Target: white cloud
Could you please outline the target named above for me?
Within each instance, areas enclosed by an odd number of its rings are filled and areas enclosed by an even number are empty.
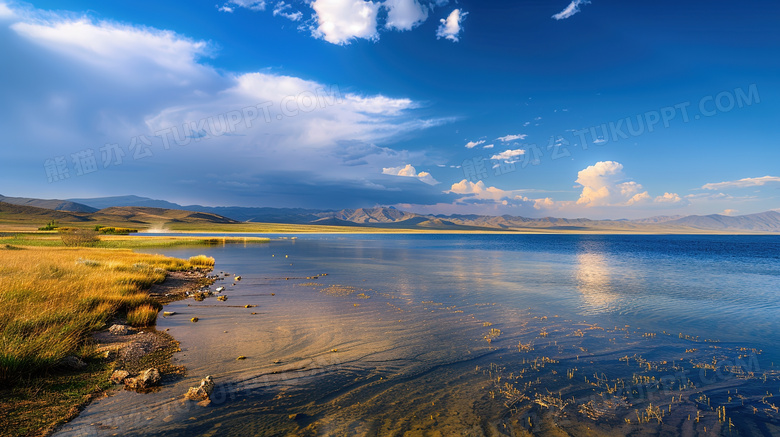
[[[496,138],[499,140],[503,142],[507,142],[517,140],[523,140],[527,138],[527,134],[511,134],[502,137]]]
[[[629,205],[648,200],[649,196],[640,184],[632,181],[627,181],[624,173],[622,164],[612,161],[601,161],[580,171],[576,182],[583,186],[580,198],[575,203],[589,207],[600,206]]]
[[[504,190],[490,186],[486,186],[481,180],[475,183],[464,179],[459,182],[452,185],[450,189],[444,193],[449,193],[463,195],[468,199],[483,200],[488,200],[501,203],[507,205],[511,202],[519,201],[520,202],[529,202],[528,198],[524,196],[518,191],[512,191]]]
[[[573,0],[565,9],[551,17],[557,20],[560,20],[568,18],[580,12],[580,5],[590,4],[590,0]]]
[[[256,11],[260,11],[265,10],[266,4],[265,0],[229,0],[220,7],[219,10],[224,12],[228,12],[232,13],[235,9],[235,7],[240,7]]]
[[[436,185],[440,183],[434,179],[430,173],[426,172],[421,172],[417,173],[416,169],[410,164],[406,164],[405,166],[401,167],[397,167],[383,168],[382,173],[388,175],[416,178],[425,183],[429,185]]]
[[[491,160],[503,160],[509,162],[515,162],[514,158],[521,156],[525,154],[525,150],[521,149],[517,149],[515,150],[506,150],[498,154],[491,156]]]
[[[748,178],[744,178],[739,180],[705,184],[701,189],[714,190],[740,188],[758,186],[762,186],[768,183],[775,182],[780,182],[780,177],[770,176],[762,176],[764,177]]]
[[[726,209],[721,213],[724,215],[731,216],[736,215],[739,211],[735,209]]]
[[[7,18],[12,18],[16,15],[13,10],[12,10],[4,3],[0,3],[0,19]]]
[[[454,9],[446,19],[440,19],[440,25],[437,30],[437,39],[444,38],[454,42],[458,42],[462,28],[461,25],[462,22],[468,14],[460,9]]]
[[[292,6],[283,1],[279,1],[274,7],[273,12],[273,16],[281,16],[285,18],[289,19],[293,21],[298,21],[302,19],[303,13],[299,11],[291,12]]]
[[[494,144],[490,144],[489,145],[485,145],[484,144],[483,149],[492,149],[494,146]]]
[[[6,140],[25,146],[28,156],[41,163],[53,157],[66,156],[90,148],[102,166],[100,147],[106,143],[116,144],[125,154],[121,162],[80,178],[72,177],[69,189],[100,185],[106,192],[133,183],[137,193],[156,185],[168,194],[181,189],[163,182],[172,179],[184,179],[183,168],[195,169],[200,174],[234,174],[239,182],[262,187],[246,195],[277,196],[277,202],[287,202],[273,187],[286,183],[323,189],[327,185],[342,194],[346,186],[368,185],[385,168],[404,162],[425,161],[425,153],[372,146],[400,134],[441,124],[444,120],[419,119],[413,111],[420,105],[409,99],[344,92],[318,82],[266,72],[240,74],[216,70],[199,59],[212,52],[208,44],[175,33],[147,27],[93,20],[70,13],[31,12],[5,31],[17,51],[29,52],[31,61],[19,65],[13,79],[0,84],[0,95],[14,111],[0,118],[0,130],[17,132]],[[413,193],[427,191],[441,197],[441,191],[422,186],[413,180],[394,180],[370,189],[387,192],[401,186]],[[150,139],[152,154],[139,159],[128,145],[140,134]],[[312,106],[309,101],[325,92],[337,94],[329,103]],[[235,115],[239,118],[230,135],[225,135],[226,117]],[[32,79],[47,71],[62,71],[43,82]],[[416,178],[429,184],[436,183],[431,175],[421,171]],[[255,107],[260,103],[269,105],[267,116]],[[311,109],[283,114],[283,107]],[[242,110],[256,108],[251,122]],[[8,175],[0,175],[0,185],[7,184]],[[227,190],[219,192],[229,196],[236,193]],[[44,173],[41,184],[48,187]],[[170,142],[166,148],[162,138]]]
[[[486,142],[485,140],[480,140],[478,141],[469,141],[465,146],[466,148],[471,149]]]
[[[146,28],[140,28],[107,22],[94,23],[85,18],[74,20],[68,20],[17,22],[10,27],[22,36],[49,49],[86,63],[118,78],[129,79],[134,83],[175,83],[181,85],[187,85],[197,78],[213,74],[213,70],[198,63],[198,59],[209,54],[210,48],[206,42],[192,40],[172,32]]]
[[[378,38],[377,29],[377,14],[381,5],[372,1],[354,0],[315,0],[310,4],[316,13],[318,26],[312,32],[313,36],[320,38],[334,44],[349,44],[354,38],[374,39]]]
[[[685,200],[681,198],[678,194],[674,193],[668,193],[668,192],[663,195],[656,197],[654,201],[657,203],[665,203],[670,204],[681,203],[685,203]]]
[[[428,9],[424,7],[416,0],[385,0],[383,5],[388,11],[387,21],[385,27],[389,29],[394,29],[403,31],[412,29],[425,21],[428,16]]]

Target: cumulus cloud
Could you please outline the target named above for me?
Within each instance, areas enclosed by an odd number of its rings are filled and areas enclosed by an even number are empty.
[[[657,203],[672,203],[670,204],[684,203],[684,199],[681,198],[678,194],[674,193],[670,193],[666,192],[664,195],[656,197],[654,200]]]
[[[425,183],[429,185],[436,185],[440,183],[434,179],[430,173],[426,172],[417,172],[415,168],[411,164],[407,164],[402,167],[397,167],[383,168],[382,173],[388,175],[416,178]]]
[[[590,4],[590,0],[573,0],[565,9],[558,13],[552,16],[555,20],[560,20],[568,18],[580,12],[580,5]]]
[[[523,140],[527,138],[527,134],[511,134],[502,137],[496,138],[499,140],[503,142],[507,142],[517,140]]]
[[[462,29],[461,24],[469,12],[464,12],[460,9],[454,9],[446,19],[440,19],[440,25],[437,30],[437,39],[444,38],[454,42],[459,42],[460,34]]]
[[[505,205],[509,205],[513,203],[531,202],[528,198],[524,196],[518,191],[503,190],[492,186],[487,186],[483,181],[473,182],[464,179],[459,182],[453,184],[449,190],[445,192],[464,196],[459,201],[470,200],[491,201]]]
[[[478,141],[469,141],[465,146],[467,149],[471,149],[486,142],[485,140],[480,140]]]
[[[735,209],[726,209],[721,213],[724,215],[731,216],[736,215],[739,211]]]
[[[176,192],[190,191],[169,181],[191,179],[193,170],[209,182],[203,197],[218,195],[222,202],[253,203],[259,199],[294,204],[304,197],[339,206],[356,201],[345,193],[359,192],[363,200],[374,197],[386,203],[423,199],[428,202],[452,197],[407,178],[382,178],[380,170],[404,162],[426,160],[425,152],[412,152],[372,146],[403,133],[447,123],[444,119],[421,119],[414,114],[418,104],[409,99],[340,91],[338,87],[275,73],[235,73],[217,70],[201,60],[215,53],[208,43],[159,29],[95,20],[69,13],[38,12],[31,9],[9,26],[0,26],[0,38],[10,43],[0,45],[0,57],[15,59],[24,52],[26,61],[9,72],[0,87],[5,105],[0,106],[0,130],[15,133],[6,138],[25,150],[25,159],[31,161],[24,171],[40,170],[40,190],[51,189],[43,169],[44,161],[59,156],[71,167],[69,179],[62,189],[70,192],[100,185],[106,193],[132,186],[135,193],[174,197]],[[98,172],[78,177],[70,155],[85,150],[97,157]],[[217,182],[228,172],[244,192],[221,189]],[[116,144],[122,155],[105,161],[101,149],[107,143]],[[0,185],[11,185],[19,175],[14,169],[0,176]],[[416,178],[432,184],[433,177],[420,171]]]
[[[632,181],[628,181],[623,171],[623,165],[613,161],[603,161],[579,171],[576,183],[580,184],[583,188],[580,196],[576,203],[590,207],[597,206],[628,205],[639,203],[649,199],[649,195],[643,189],[642,185]]]
[[[448,4],[447,0],[305,0],[299,2],[311,8],[313,19],[298,27],[299,30],[309,30],[312,36],[337,45],[346,45],[357,39],[378,40],[380,30],[405,31],[413,29],[426,21],[431,11],[438,7]],[[231,13],[238,8],[244,8],[256,11],[262,11],[273,2],[264,0],[230,0],[217,7],[220,11]],[[289,1],[275,0],[273,8],[273,15],[283,17],[297,22],[303,19],[304,13],[296,10]],[[441,36],[457,42],[460,29],[460,23],[466,14],[456,9],[456,15],[451,14],[450,24],[444,23]]]
[[[385,28],[403,31],[412,29],[425,21],[428,16],[428,9],[422,6],[418,0],[387,0],[382,4],[388,11],[387,22],[386,20]]]
[[[516,158],[525,154],[525,150],[521,149],[514,150],[506,150],[498,154],[491,156],[490,160],[501,160],[510,163],[516,162]]]
[[[317,27],[313,29],[312,35],[334,44],[349,44],[354,38],[373,39],[378,38],[377,27],[377,15],[381,4],[370,1],[356,0],[315,0],[310,4],[316,13]]]
[[[764,177],[746,178],[733,181],[729,181],[716,183],[708,183],[701,187],[702,189],[711,190],[716,190],[762,186],[768,183],[780,182],[780,177],[770,176],[762,176]]]

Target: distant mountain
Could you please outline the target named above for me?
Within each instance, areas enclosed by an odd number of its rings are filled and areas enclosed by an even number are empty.
[[[198,205],[184,206],[165,201],[136,196],[121,196],[90,199],[70,199],[70,201],[96,208],[121,207],[148,207],[201,212],[212,214],[240,222],[306,224],[345,226],[363,226],[376,228],[401,229],[497,230],[537,231],[546,230],[579,230],[613,232],[678,232],[688,230],[692,232],[711,231],[727,232],[731,231],[780,232],[780,212],[773,211],[741,216],[710,215],[706,216],[658,216],[644,219],[628,220],[594,220],[583,218],[570,219],[553,217],[533,218],[506,215],[494,216],[467,214],[441,215],[425,215],[404,211],[391,207],[362,208],[328,211],[294,208],[248,207],[210,207]]]
[[[96,198],[72,199],[68,199],[69,201],[87,205],[97,210],[113,207],[147,207],[154,208],[177,209],[184,209],[181,205],[162,200],[156,200],[138,196],[130,195],[128,196],[120,196]]]
[[[58,211],[85,212],[94,212],[99,209],[72,201],[52,199],[41,199],[17,197],[6,197],[0,194],[0,202],[3,202],[11,204],[28,206]]]
[[[638,219],[630,220],[631,222],[636,223],[654,224],[670,222],[671,221],[680,219],[686,217],[681,215],[676,215],[674,216],[658,216],[642,219]]]
[[[738,216],[727,216],[718,214],[702,216],[689,216],[667,222],[668,225],[684,226],[698,229],[730,231],[731,230],[746,230],[764,232],[780,232],[780,212],[774,211],[768,211],[761,213]]]

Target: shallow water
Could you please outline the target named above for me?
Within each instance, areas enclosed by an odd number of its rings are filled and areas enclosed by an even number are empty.
[[[578,435],[671,434],[780,435],[780,381],[775,363],[780,363],[780,237],[766,236],[335,235],[309,235],[260,244],[167,249],[163,253],[183,258],[204,252],[218,260],[215,270],[243,276],[234,286],[231,276],[211,287],[226,286],[227,302],[183,300],[165,307],[178,315],[158,319],[158,329],[167,329],[183,346],[175,360],[188,368],[187,377],[149,395],[122,392],[94,403],[59,435],[509,435],[567,433]],[[218,386],[207,408],[182,400],[181,395],[206,375],[213,375]]]

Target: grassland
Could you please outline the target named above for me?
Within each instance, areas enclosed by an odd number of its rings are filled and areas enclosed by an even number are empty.
[[[270,238],[237,236],[231,237],[196,237],[184,235],[178,236],[156,236],[152,235],[140,236],[112,235],[101,235],[98,242],[90,246],[91,248],[117,249],[161,248],[183,246],[208,246],[230,244],[259,243],[269,242]],[[55,232],[0,232],[0,247],[8,245],[23,247],[66,247],[60,235]]]
[[[96,354],[91,335],[119,319],[137,327],[152,326],[162,305],[147,294],[150,287],[163,281],[169,272],[209,269],[215,264],[213,258],[201,255],[185,260],[157,255],[134,253],[133,248],[190,246],[269,241],[262,238],[225,238],[213,239],[178,237],[139,237],[115,235],[102,235],[94,247],[65,247],[60,235],[53,233],[14,233],[0,236],[0,374],[0,435],[27,436],[45,434],[45,430],[54,424],[74,415],[78,407],[109,386],[108,379],[112,364]],[[86,369],[79,371],[68,370],[61,365],[64,357],[75,356],[87,363]]]

